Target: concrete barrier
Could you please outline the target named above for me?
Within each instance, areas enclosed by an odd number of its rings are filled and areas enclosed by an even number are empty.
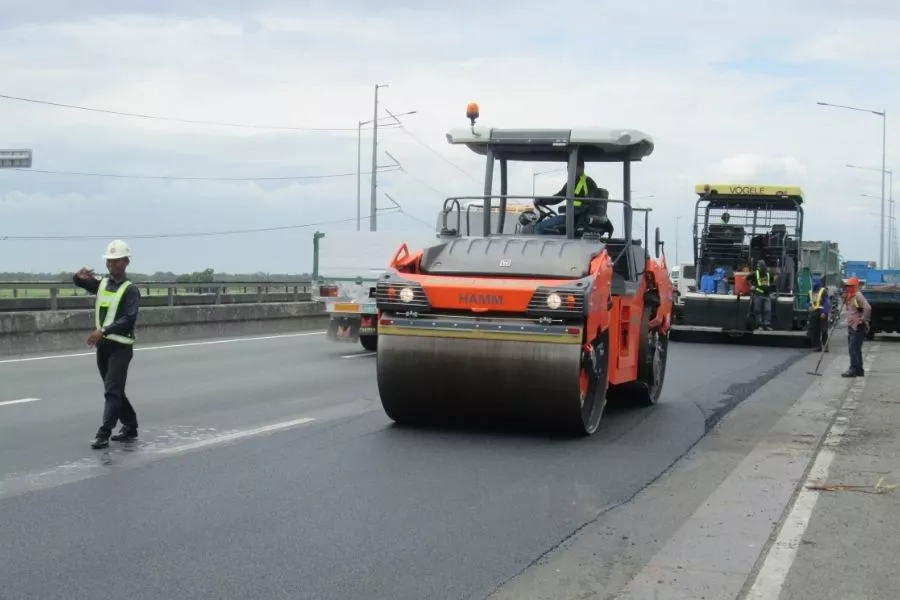
[[[141,307],[157,307],[259,303],[285,303],[311,301],[310,292],[265,292],[220,294],[210,293],[183,293],[170,297],[164,294],[149,295],[142,289]],[[90,310],[94,307],[95,297],[86,295],[68,296],[59,295],[53,299],[49,297],[34,297],[0,298],[0,312],[50,311],[54,302],[57,310]]]
[[[324,305],[316,302],[268,302],[266,303],[230,304],[202,306],[160,307],[142,307],[136,332],[137,344],[180,341],[205,338],[272,334],[325,328],[329,318],[324,311]],[[55,352],[89,348],[85,342],[93,326],[93,312],[84,310],[59,310],[0,313],[0,354],[5,356]]]

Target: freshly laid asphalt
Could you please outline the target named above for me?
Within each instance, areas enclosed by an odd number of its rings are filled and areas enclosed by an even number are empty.
[[[577,441],[512,431],[421,430],[395,427],[380,408],[375,381],[373,359],[356,346],[329,343],[320,334],[180,346],[137,351],[127,387],[141,423],[141,441],[132,445],[113,444],[109,451],[92,451],[88,445],[102,412],[101,384],[91,354],[0,364],[0,598],[74,599],[121,593],[130,599],[187,598],[370,598],[374,599],[483,598],[603,512],[632,498],[696,443],[714,421],[805,353],[788,349],[672,343],[665,389],[659,405],[648,409],[612,408],[595,436]]]

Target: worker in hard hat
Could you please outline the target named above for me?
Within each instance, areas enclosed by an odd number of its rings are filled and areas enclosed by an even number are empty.
[[[815,277],[812,288],[809,292],[809,314],[807,324],[807,329],[811,342],[813,351],[827,351],[828,320],[831,310],[831,300],[824,286],[823,278]]]
[[[104,257],[109,276],[101,278],[96,277],[92,269],[83,268],[76,273],[73,279],[75,285],[96,296],[94,315],[94,329],[87,339],[88,345],[96,347],[97,365],[104,384],[105,405],[101,424],[92,443],[94,449],[107,448],[110,441],[129,441],[138,437],[138,425],[136,413],[125,391],[128,369],[133,356],[134,332],[139,311],[141,298],[138,288],[127,279],[126,270],[130,262],[131,250],[123,240],[114,240],[108,244]],[[123,426],[115,436],[111,434],[119,420]]]
[[[871,306],[860,291],[860,284],[857,277],[850,277],[847,281],[845,291],[844,300],[847,313],[848,339],[850,365],[847,371],[841,374],[846,378],[861,377],[865,375],[862,356],[862,346],[870,326]]]
[[[751,288],[751,308],[756,320],[756,325],[765,330],[772,330],[771,322],[772,312],[772,295],[775,290],[772,274],[768,269],[766,262],[763,260],[759,260],[755,271],[750,273],[747,280]]]
[[[575,223],[581,217],[589,213],[599,216],[607,216],[607,203],[603,201],[583,201],[578,198],[608,198],[608,192],[604,189],[598,187],[595,181],[584,173],[585,166],[583,158],[578,158],[576,165],[576,180],[574,193],[573,208],[575,215]],[[533,231],[538,234],[551,234],[553,229],[561,227],[565,230],[566,218],[565,213],[545,218],[536,224]],[[553,195],[557,200],[542,198],[534,200],[534,207],[555,205],[566,200],[567,184],[564,184],[560,191]],[[612,236],[614,228],[608,218],[604,221],[604,230],[608,235]]]

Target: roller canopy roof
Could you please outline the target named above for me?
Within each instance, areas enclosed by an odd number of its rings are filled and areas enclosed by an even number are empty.
[[[654,143],[650,136],[638,130],[591,127],[568,129],[505,129],[477,126],[454,129],[446,134],[449,144],[462,144],[478,154],[485,155],[489,145],[496,157],[519,161],[534,161],[539,162],[566,161],[573,146],[578,146],[578,156],[588,162],[612,162],[639,161],[653,153]]]

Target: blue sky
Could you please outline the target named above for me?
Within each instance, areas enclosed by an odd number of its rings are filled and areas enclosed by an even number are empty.
[[[838,239],[849,258],[878,258],[878,202],[859,195],[880,193],[879,173],[845,168],[846,163],[880,167],[881,120],[873,115],[816,106],[816,101],[867,107],[900,115],[900,8],[892,1],[762,0],[751,4],[717,0],[669,1],[443,2],[425,10],[412,1],[372,3],[209,0],[130,2],[127,14],[113,0],[39,0],[5,7],[0,16],[0,94],[129,112],[238,123],[348,128],[340,133],[256,130],[146,120],[0,100],[0,147],[33,147],[36,170],[189,177],[289,177],[356,172],[356,122],[372,117],[372,87],[377,81],[391,85],[380,92],[383,109],[418,112],[404,119],[406,130],[384,130],[379,146],[401,161],[405,171],[379,175],[379,204],[388,208],[387,192],[414,217],[432,223],[445,195],[480,193],[481,161],[471,153],[445,144],[444,131],[464,124],[464,106],[472,99],[481,104],[483,124],[525,127],[598,125],[641,129],[656,138],[656,153],[635,170],[633,188],[670,241],[676,216],[693,212],[693,184],[709,180],[802,185],[808,195],[806,239]],[[238,182],[123,179],[0,171],[0,236],[59,235],[123,236],[134,246],[134,270],[306,271],[310,269],[313,227],[231,235],[146,239],[133,236],[280,227],[349,219],[348,223],[317,227],[326,231],[355,228],[356,178]],[[55,241],[0,240],[0,270],[59,270],[100,265],[104,239]],[[380,228],[421,234],[424,225],[401,214],[384,214]],[[888,168],[900,168],[900,125],[889,119]],[[621,196],[620,176],[613,168],[598,168],[591,174],[615,196]],[[513,192],[531,192],[531,170],[523,167],[512,171]],[[537,177],[540,193],[558,190],[561,174]],[[680,257],[690,253],[688,218],[680,220]],[[371,137],[363,131],[362,171],[370,170]],[[368,215],[369,177],[362,176],[363,215]]]

